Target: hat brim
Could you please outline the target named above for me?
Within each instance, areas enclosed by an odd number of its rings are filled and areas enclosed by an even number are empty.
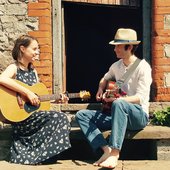
[[[114,41],[110,41],[109,44],[114,45],[125,44],[129,45],[127,44],[137,45],[142,41],[131,41],[127,42],[126,40],[126,42],[118,41],[112,40]]]

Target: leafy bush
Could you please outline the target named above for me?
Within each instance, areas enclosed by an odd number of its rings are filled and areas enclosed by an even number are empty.
[[[151,119],[151,123],[155,125],[170,126],[170,107],[167,107],[166,109],[158,111],[155,111],[153,114],[153,118]]]

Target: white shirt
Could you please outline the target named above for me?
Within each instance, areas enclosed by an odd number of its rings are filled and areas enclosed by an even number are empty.
[[[125,81],[122,86],[121,89],[126,92],[128,96],[132,96],[135,95],[139,97],[140,99],[140,104],[145,112],[148,113],[149,113],[149,105],[150,87],[152,82],[151,69],[150,65],[143,59],[139,64],[132,74],[130,80],[129,78],[128,82]],[[104,75],[104,79],[108,80],[119,80],[128,69],[134,63],[130,64],[127,68],[124,64],[122,59],[119,60],[111,65],[108,72]]]

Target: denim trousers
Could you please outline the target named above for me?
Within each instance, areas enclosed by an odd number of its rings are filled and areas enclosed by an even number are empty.
[[[130,130],[140,130],[144,128],[148,123],[149,119],[148,114],[144,112],[141,106],[137,104],[133,104],[120,99],[113,101],[111,108],[111,115],[107,115],[98,110],[92,110],[84,109],[77,112],[75,117],[82,131],[93,149],[93,150],[97,150],[97,149],[107,145],[112,148],[116,149],[121,150],[125,135],[127,129]],[[106,131],[104,130],[111,130],[111,134],[108,141],[103,137],[102,132],[102,131]]]

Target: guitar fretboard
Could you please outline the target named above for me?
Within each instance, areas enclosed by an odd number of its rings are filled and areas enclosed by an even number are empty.
[[[43,95],[39,96],[40,101],[46,101],[55,100],[59,100],[61,98],[60,94],[52,94],[50,95]],[[69,93],[66,95],[70,98],[79,98],[80,97],[80,93]]]

